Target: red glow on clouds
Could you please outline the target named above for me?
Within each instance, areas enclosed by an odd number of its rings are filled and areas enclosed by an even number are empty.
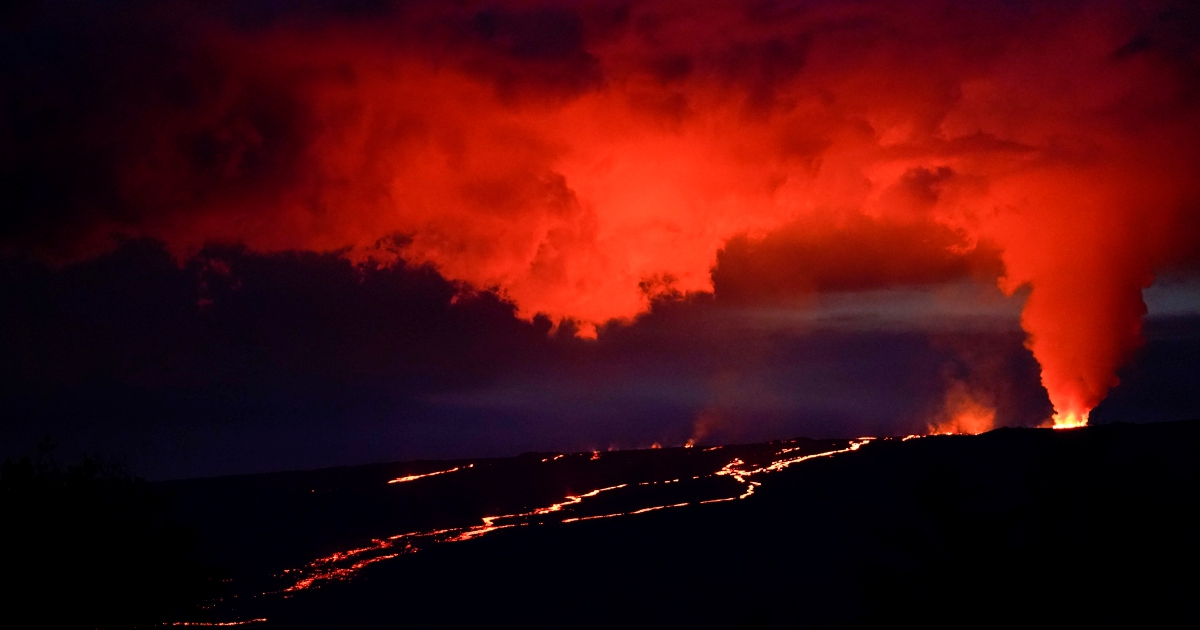
[[[1200,133],[1190,61],[1146,32],[1158,10],[1102,2],[1012,18],[999,9],[938,2],[816,3],[767,15],[740,2],[687,3],[666,1],[617,10],[592,2],[562,10],[519,4],[489,11],[418,5],[397,17],[376,22],[278,23],[251,32],[211,25],[205,46],[229,76],[211,85],[197,109],[148,108],[132,134],[121,176],[121,192],[133,207],[171,210],[100,227],[162,238],[184,253],[211,241],[241,241],[258,250],[346,250],[352,258],[398,255],[479,287],[498,287],[527,316],[576,319],[584,337],[610,319],[628,319],[644,311],[656,292],[727,290],[730,298],[792,298],[838,288],[937,281],[961,273],[996,280],[1006,292],[1031,287],[1022,322],[1061,422],[1082,420],[1116,382],[1115,370],[1138,345],[1143,289],[1162,266],[1190,255],[1197,244],[1194,210],[1200,198]],[[830,256],[792,255],[794,247],[823,244]]]

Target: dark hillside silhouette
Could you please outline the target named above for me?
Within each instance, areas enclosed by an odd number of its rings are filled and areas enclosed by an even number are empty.
[[[146,627],[184,614],[195,617],[201,602],[216,595],[220,582],[196,560],[194,535],[168,517],[167,497],[116,463],[88,457],[65,468],[53,459],[49,442],[41,444],[35,456],[5,461],[0,469],[0,543],[6,577],[0,609],[4,627],[105,628]]]
[[[795,440],[721,447],[571,454],[531,453],[514,458],[405,463],[146,484],[119,467],[90,459],[64,469],[42,456],[7,462],[3,469],[5,559],[10,578],[3,609],[7,618],[45,620],[45,627],[144,627],[179,621],[248,622],[267,628],[525,627],[947,628],[1043,625],[1114,627],[1191,626],[1200,616],[1193,604],[1200,547],[1195,536],[1200,500],[1200,421],[1139,425],[1107,425],[1067,431],[1004,429],[977,436],[938,436],[865,442]],[[747,485],[711,472],[741,461],[741,471],[785,453],[826,453],[753,478],[759,484],[746,500],[700,501],[746,493]],[[502,517],[505,528],[453,541],[450,535],[406,538],[405,531],[463,531],[486,515],[521,514],[556,504],[540,516]],[[345,572],[304,583],[320,557]],[[224,566],[231,580],[218,597],[206,566]]]
[[[1195,534],[1200,500],[1200,421],[1143,425],[1110,425],[1071,431],[1001,430],[979,436],[946,436],[872,443],[858,452],[802,463],[765,482],[750,500],[663,510],[641,515],[565,525],[519,528],[476,540],[443,545],[367,567],[358,578],[264,603],[252,616],[269,618],[268,628],[432,626],[497,623],[522,627],[923,627],[927,628],[1014,627],[1031,624],[1151,627],[1196,623],[1194,568],[1200,556]]]

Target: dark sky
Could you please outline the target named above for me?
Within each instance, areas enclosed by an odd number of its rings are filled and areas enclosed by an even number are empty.
[[[786,436],[838,437],[1035,425],[1091,412],[1091,422],[1168,420],[1200,416],[1200,17],[1183,3],[839,2],[581,2],[106,2],[26,0],[0,8],[0,458],[26,452],[47,435],[69,456],[83,451],[121,457],[151,479],[254,472],[389,460],[758,440]]]

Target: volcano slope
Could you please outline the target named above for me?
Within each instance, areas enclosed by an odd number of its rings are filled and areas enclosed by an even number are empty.
[[[1118,424],[1071,430],[1003,429],[977,436],[937,436],[906,440],[876,440],[855,451],[810,460],[775,473],[747,499],[665,509],[614,518],[513,528],[452,544],[436,544],[365,567],[348,580],[328,580],[317,587],[261,598],[237,616],[267,618],[261,628],[396,628],[499,624],[516,627],[636,626],[699,627],[877,627],[907,622],[932,627],[994,627],[1028,623],[1111,626],[1156,626],[1195,622],[1196,517],[1200,486],[1200,421],[1138,425]],[[671,448],[644,456],[671,458]]]

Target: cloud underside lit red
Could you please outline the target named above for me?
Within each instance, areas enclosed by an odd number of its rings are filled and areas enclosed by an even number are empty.
[[[181,30],[179,53],[164,63],[135,45],[116,81],[153,86],[129,90],[120,123],[77,140],[112,161],[113,210],[90,198],[70,201],[69,229],[31,227],[14,237],[78,255],[102,247],[111,233],[161,238],[183,256],[210,242],[242,242],[259,251],[345,249],[351,258],[396,256],[434,264],[447,277],[503,291],[527,318],[537,313],[579,321],[585,334],[608,320],[642,313],[656,291],[712,291],[728,301],[790,300],[825,291],[935,282],[966,276],[999,283],[1007,293],[1030,287],[1022,321],[1052,402],[1061,417],[1085,417],[1115,383],[1115,370],[1138,345],[1143,289],[1158,270],[1186,259],[1197,246],[1200,57],[1186,35],[1200,19],[1168,5],[1117,3],[1041,6],[908,2],[770,4],[647,2],[639,3],[410,5],[367,16],[307,17],[302,11],[246,27],[215,11],[167,5],[150,18]]]

